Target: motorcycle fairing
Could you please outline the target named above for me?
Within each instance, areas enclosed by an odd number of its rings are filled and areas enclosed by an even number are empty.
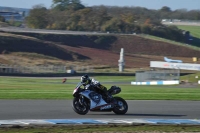
[[[80,93],[80,94],[88,98],[89,100],[90,98],[90,109],[92,110],[94,108],[100,107],[107,104],[107,102],[105,102],[101,95],[93,91],[87,90],[84,91]]]

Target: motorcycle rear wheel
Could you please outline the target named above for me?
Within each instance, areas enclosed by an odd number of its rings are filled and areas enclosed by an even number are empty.
[[[72,107],[74,111],[78,114],[83,115],[87,114],[90,108],[89,107],[87,103],[82,103],[82,105],[79,101],[79,98],[75,97],[73,100]]]
[[[118,115],[122,115],[126,113],[128,110],[128,104],[127,103],[123,98],[119,97],[114,97],[115,105],[114,109],[113,107],[113,112]]]

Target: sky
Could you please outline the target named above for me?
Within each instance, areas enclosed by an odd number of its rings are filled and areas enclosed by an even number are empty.
[[[117,6],[132,6],[137,7],[135,6],[144,7],[150,9],[160,9],[164,6],[167,6],[171,8],[171,10],[181,9],[185,8],[183,9],[191,10],[196,9],[200,10],[200,0],[81,0],[82,4],[83,4],[86,6],[100,5]],[[52,3],[52,0],[0,0],[0,6],[13,7],[22,8],[26,8],[31,9],[34,5],[43,4],[45,7],[50,8]]]

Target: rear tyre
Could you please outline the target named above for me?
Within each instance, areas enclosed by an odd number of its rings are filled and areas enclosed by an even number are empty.
[[[74,111],[78,114],[83,115],[87,114],[90,108],[89,108],[88,104],[84,102],[85,103],[80,103],[80,102],[79,98],[75,97],[73,100],[72,107]]]
[[[114,102],[115,104],[114,105],[113,112],[118,115],[122,115],[125,114],[128,110],[128,104],[127,103],[123,98],[119,97],[114,97]]]

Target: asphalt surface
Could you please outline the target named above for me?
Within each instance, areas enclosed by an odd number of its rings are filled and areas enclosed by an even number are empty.
[[[144,100],[128,100],[127,102],[129,106],[129,108],[128,112],[124,115],[116,115],[112,112],[90,112],[86,115],[79,115],[74,112],[71,107],[71,100],[0,100],[0,120],[23,119],[73,119],[75,118],[82,119],[108,118],[113,119],[117,118],[124,119],[132,119],[130,118],[137,119],[143,118],[162,119],[199,119],[200,117],[200,101],[156,101],[152,100],[148,101]]]

